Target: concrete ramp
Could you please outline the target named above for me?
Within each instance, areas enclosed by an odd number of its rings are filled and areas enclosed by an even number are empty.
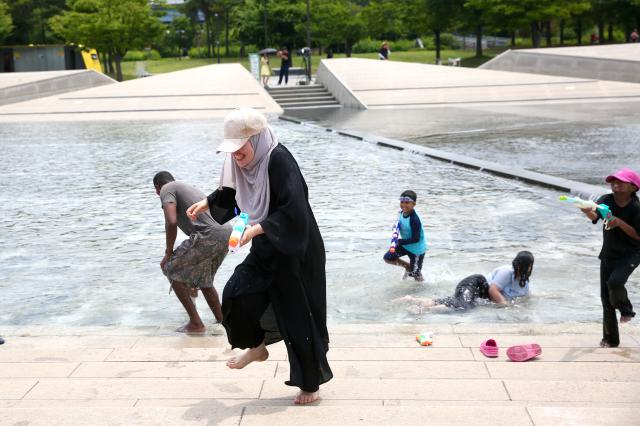
[[[200,67],[133,80],[85,90],[71,92],[30,101],[0,106],[0,122],[18,121],[99,120],[180,119],[222,117],[231,110],[243,106],[249,106],[267,113],[282,113],[282,110],[246,69],[239,64],[223,64]]]
[[[34,72],[0,73],[0,105],[21,102],[33,99],[115,83],[116,81],[105,75],[91,70],[72,70],[70,71],[52,71]]]
[[[640,44],[607,45],[572,47],[510,50],[483,64],[480,68],[485,69],[561,76],[640,83]]]
[[[343,105],[364,109],[395,108],[414,108],[492,104],[520,104],[555,102],[578,102],[640,100],[640,84],[500,71],[388,61],[383,61],[353,58],[323,60],[318,70],[317,78]]]

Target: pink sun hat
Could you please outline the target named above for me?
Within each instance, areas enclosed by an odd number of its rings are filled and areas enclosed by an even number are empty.
[[[615,179],[622,181],[622,182],[631,183],[640,189],[640,177],[637,173],[632,170],[627,168],[623,168],[615,173],[606,177],[605,181],[609,183],[610,182]]]

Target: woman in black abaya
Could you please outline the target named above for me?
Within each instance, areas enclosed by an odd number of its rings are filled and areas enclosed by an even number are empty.
[[[331,379],[332,375],[326,356],[329,340],[326,325],[326,292],[324,244],[309,203],[307,186],[295,160],[289,151],[279,143],[262,114],[250,108],[242,108],[231,113],[225,118],[225,139],[217,150],[228,153],[221,176],[220,187],[204,200],[192,206],[187,212],[193,220],[198,213],[209,209],[215,219],[222,223],[234,216],[238,210],[249,214],[250,223],[241,240],[241,246],[252,240],[250,252],[246,258],[236,269],[224,288],[222,301],[223,321],[232,348],[248,348],[243,354],[227,361],[228,367],[241,369],[253,361],[265,361],[268,357],[267,345],[283,340],[287,349],[290,366],[290,378],[285,384],[302,389],[294,400],[297,405],[315,401],[319,396],[319,385]]]

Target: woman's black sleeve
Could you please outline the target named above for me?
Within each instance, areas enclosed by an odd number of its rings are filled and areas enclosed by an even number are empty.
[[[240,212],[235,199],[236,192],[233,188],[223,187],[216,190],[207,196],[208,203],[210,212],[214,220],[220,224],[223,224],[235,217]]]

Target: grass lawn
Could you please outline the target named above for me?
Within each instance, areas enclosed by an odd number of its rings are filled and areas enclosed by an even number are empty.
[[[217,63],[217,58],[197,59],[164,58],[163,59],[144,62],[144,69],[151,74],[157,74]],[[501,51],[485,48],[483,57],[476,59],[474,50],[441,50],[442,63],[446,64],[448,58],[462,58],[461,66],[476,67],[490,59]],[[405,51],[392,52],[390,59],[396,61],[435,64],[435,51],[425,50]],[[136,62],[122,62],[123,76],[125,80],[136,78]],[[220,57],[221,63],[239,63],[249,70],[248,58],[228,58]],[[372,59],[378,59],[378,52],[353,54],[352,57]],[[292,59],[294,67],[303,67],[304,65],[302,57],[294,55]],[[312,57],[312,73],[315,73],[321,58],[316,55]],[[279,58],[273,56],[271,60],[272,67],[279,67]],[[344,58],[345,54],[336,54],[333,58]]]

